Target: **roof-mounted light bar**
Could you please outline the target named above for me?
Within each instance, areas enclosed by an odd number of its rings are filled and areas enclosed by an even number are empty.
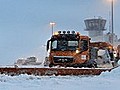
[[[77,35],[80,33],[74,31],[58,31],[57,34],[77,34]],[[55,36],[56,34],[54,34]],[[56,32],[55,32],[56,33]]]
[[[61,34],[61,31],[58,31],[59,34]]]
[[[75,31],[72,31],[72,34],[75,34]]]
[[[63,31],[63,34],[66,34],[66,31]]]
[[[70,31],[67,31],[67,34],[70,34]]]

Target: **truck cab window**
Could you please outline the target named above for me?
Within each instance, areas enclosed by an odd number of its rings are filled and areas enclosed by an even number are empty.
[[[87,51],[88,49],[88,41],[86,40],[81,40],[81,48],[83,51]]]
[[[67,50],[67,48],[68,42],[65,40],[59,40],[58,43],[58,50],[62,50],[63,51]]]
[[[52,42],[52,47],[53,51],[55,49],[57,49],[57,40],[56,40]]]
[[[78,46],[78,41],[68,41],[68,46]]]
[[[77,47],[78,49],[78,41],[68,41],[68,50],[70,50],[75,51],[76,49]]]

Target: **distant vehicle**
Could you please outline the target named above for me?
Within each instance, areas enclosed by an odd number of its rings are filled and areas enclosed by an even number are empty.
[[[17,65],[41,65],[41,62],[38,62],[36,57],[32,56],[31,57],[18,59],[16,63],[14,64]]]

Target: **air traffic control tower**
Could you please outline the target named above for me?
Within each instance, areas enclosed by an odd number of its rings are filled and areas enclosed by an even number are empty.
[[[86,28],[85,31],[88,31],[89,37],[91,37],[91,39],[94,39],[96,37],[103,37],[103,31],[107,30],[105,29],[106,21],[107,20],[103,19],[101,17],[99,18],[88,19],[84,20]]]

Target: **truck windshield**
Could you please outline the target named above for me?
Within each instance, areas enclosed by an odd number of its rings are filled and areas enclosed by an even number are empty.
[[[52,48],[51,46],[52,50],[54,50],[58,51],[56,50],[61,51],[70,51],[68,50],[72,51],[75,51],[76,49],[77,47],[78,49],[78,41],[77,40],[75,41],[69,40],[71,41],[63,40],[56,40],[52,41]]]

